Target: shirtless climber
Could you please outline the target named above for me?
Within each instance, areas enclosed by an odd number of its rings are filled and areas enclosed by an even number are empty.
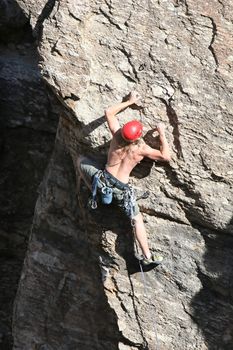
[[[112,201],[118,205],[132,221],[135,229],[135,235],[143,254],[142,263],[145,266],[152,264],[157,265],[161,263],[163,259],[162,257],[151,253],[148,245],[147,236],[142,215],[136,202],[133,189],[128,183],[130,174],[134,167],[145,157],[147,157],[153,160],[170,161],[170,152],[168,143],[165,134],[165,127],[161,122],[154,130],[158,131],[160,139],[160,150],[155,149],[146,144],[141,137],[143,126],[139,121],[133,120],[125,124],[121,127],[116,116],[119,112],[128,107],[139,102],[140,97],[137,92],[132,92],[127,101],[119,103],[106,109],[105,114],[109,128],[113,136],[111,141],[107,159],[107,163],[104,170],[99,170],[95,162],[88,158],[80,156],[78,160],[78,168],[82,178],[90,189],[92,188],[93,201],[95,205],[96,194],[103,196],[107,189],[108,204]],[[103,203],[106,203],[103,198],[102,199]]]

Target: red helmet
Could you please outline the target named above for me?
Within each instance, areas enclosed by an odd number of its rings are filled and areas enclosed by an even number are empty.
[[[143,126],[142,125],[139,121],[135,120],[134,120],[127,123],[122,127],[121,132],[123,138],[127,141],[131,141],[131,142],[135,141],[139,138],[141,137],[142,133]]]

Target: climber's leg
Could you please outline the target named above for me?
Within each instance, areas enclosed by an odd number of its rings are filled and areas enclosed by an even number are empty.
[[[92,188],[92,178],[94,174],[96,174],[99,169],[98,170],[97,166],[94,161],[88,158],[83,156],[79,156],[77,160],[77,168],[81,178],[82,178],[86,185],[90,190],[91,192]]]
[[[142,214],[140,213],[139,213],[133,218],[133,222],[135,230],[135,235],[137,240],[139,244],[143,254],[146,258],[150,258],[151,255],[150,250],[148,244],[147,236],[145,226],[143,220]]]
[[[157,265],[161,263],[163,259],[162,256],[156,255],[151,253],[149,248],[146,230],[144,225],[143,218],[141,213],[139,213],[133,218],[134,232],[137,240],[143,253],[144,257],[142,260],[143,265],[155,264]]]

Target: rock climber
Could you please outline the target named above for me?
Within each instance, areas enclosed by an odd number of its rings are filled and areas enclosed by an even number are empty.
[[[143,254],[141,261],[144,266],[153,264],[156,265],[162,263],[163,257],[152,253],[149,248],[146,231],[142,215],[139,210],[135,197],[133,189],[129,184],[129,176],[134,167],[146,156],[152,160],[167,161],[171,159],[169,146],[165,134],[165,125],[161,123],[153,130],[159,132],[160,146],[160,150],[155,149],[146,144],[142,138],[143,125],[138,120],[132,120],[128,122],[121,127],[116,115],[121,111],[134,104],[138,104],[140,100],[140,95],[135,91],[131,92],[127,100],[112,106],[106,109],[105,114],[106,120],[112,136],[107,158],[107,162],[103,170],[99,169],[94,160],[81,156],[78,159],[78,169],[82,178],[86,184],[92,191],[93,200],[92,204],[92,208],[96,208],[96,198],[97,194],[102,196],[102,203],[108,203],[115,202],[125,213],[131,220],[134,227],[135,235]]]

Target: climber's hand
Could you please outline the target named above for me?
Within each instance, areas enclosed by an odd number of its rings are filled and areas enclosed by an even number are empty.
[[[129,102],[132,104],[138,104],[136,103],[140,102],[141,97],[137,91],[132,91],[129,96]]]
[[[157,130],[159,134],[164,134],[165,130],[165,124],[163,123],[159,123],[156,127],[156,132]]]

